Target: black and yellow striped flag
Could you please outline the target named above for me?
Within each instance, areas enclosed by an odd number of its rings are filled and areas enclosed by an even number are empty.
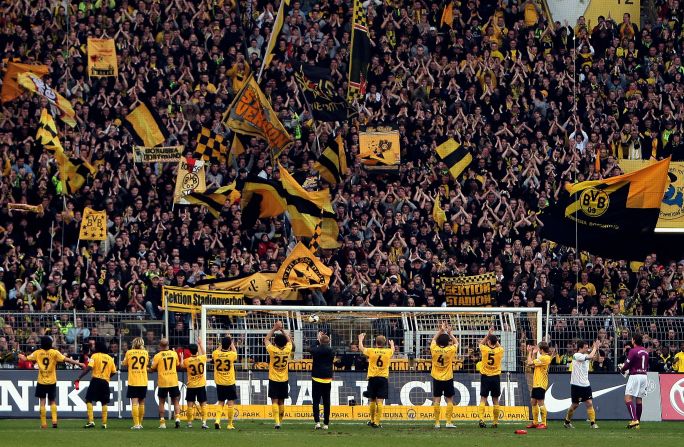
[[[39,126],[36,137],[39,143],[43,145],[45,149],[54,154],[55,151],[63,151],[63,147],[59,141],[58,134],[55,122],[52,116],[48,113],[47,109],[43,108],[41,114],[39,121]]]
[[[285,212],[287,205],[282,187],[279,182],[262,178],[255,175],[249,175],[245,181],[238,183],[238,188],[241,192],[241,224],[243,229],[253,228],[258,218],[278,217]]]
[[[125,116],[123,123],[133,137],[137,145],[141,146],[152,147],[162,144],[168,137],[168,132],[161,119],[152,106],[145,101],[141,101],[129,114]]]
[[[319,172],[319,175],[329,183],[334,185],[341,182],[342,176],[346,173],[347,167],[344,145],[341,135],[338,134],[336,138],[328,142],[327,146],[313,167]]]
[[[371,50],[366,13],[363,8],[361,0],[354,0],[353,15],[353,20],[350,51],[349,74],[347,97],[348,102],[351,103],[358,97],[365,95],[368,67],[370,60]]]
[[[213,130],[203,127],[198,135],[196,140],[197,144],[193,157],[195,159],[200,159],[207,161],[211,164],[221,164],[225,163],[227,152],[228,154],[228,149],[225,143],[223,135],[217,134]]]
[[[436,148],[436,152],[440,158],[447,166],[449,171],[454,179],[458,179],[461,173],[469,166],[473,159],[472,155],[469,150],[451,138],[450,138]]]
[[[192,204],[202,205],[207,208],[214,217],[218,218],[222,209],[226,203],[234,203],[240,200],[240,192],[236,190],[236,182],[234,181],[229,185],[216,188],[210,188],[203,192],[193,192],[185,196],[186,201]]]

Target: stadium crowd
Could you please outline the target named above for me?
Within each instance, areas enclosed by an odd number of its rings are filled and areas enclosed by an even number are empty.
[[[564,182],[617,175],[619,159],[684,158],[684,85],[682,7],[676,0],[656,0],[655,22],[639,28],[627,17],[605,18],[594,24],[549,22],[536,2],[517,0],[455,2],[453,27],[441,23],[444,4],[422,0],[366,0],[372,50],[365,99],[354,105],[362,111],[352,122],[340,124],[350,165],[344,183],[331,190],[339,225],[341,248],[320,253],[322,261],[335,269],[330,288],[325,293],[302,293],[305,304],[439,306],[445,301],[435,284],[436,277],[492,271],[497,275],[496,304],[503,306],[539,306],[550,300],[554,313],[601,315],[684,315],[684,260],[647,257],[637,264],[591,256],[540,239],[540,213],[557,198]],[[4,60],[49,65],[47,81],[74,104],[78,121],[76,129],[60,126],[61,142],[72,156],[89,159],[98,172],[78,193],[65,197],[56,194],[56,165],[35,139],[42,102],[29,94],[2,105],[0,120],[0,310],[35,311],[123,311],[159,319],[161,312],[161,285],[191,286],[201,279],[276,270],[294,240],[284,217],[261,222],[254,228],[241,228],[239,204],[227,204],[218,220],[199,206],[172,206],[175,164],[133,164],[130,135],[117,122],[139,97],[148,97],[171,134],[168,144],[182,144],[190,155],[201,126],[222,130],[221,116],[250,73],[259,71],[279,3],[271,1],[231,2],[227,0],[185,1],[120,0],[78,1],[61,2],[20,0],[6,3],[0,21],[0,46]],[[345,97],[350,43],[351,3],[340,0],[294,0],[294,12],[286,18],[273,60],[264,73],[261,87],[296,140],[291,149],[279,161],[301,178],[316,177],[313,162],[334,128],[322,122],[313,127],[293,76],[292,63],[299,61],[329,68],[341,96]],[[402,162],[397,173],[369,173],[359,162],[358,132],[361,125],[397,125],[401,136]],[[275,168],[264,143],[253,138],[237,160],[207,170],[207,186],[225,185],[247,172],[271,178]],[[85,74],[87,37],[114,37],[119,58],[119,78],[90,78]],[[455,180],[433,152],[439,140],[448,134],[470,149],[475,159],[462,178]],[[107,210],[109,234],[106,243],[76,243],[83,206]],[[431,211],[436,197],[441,195],[448,222],[436,230]],[[10,201],[44,206],[42,215],[7,210]],[[5,324],[0,336],[10,337],[13,328]],[[261,303],[279,303],[265,296]]]

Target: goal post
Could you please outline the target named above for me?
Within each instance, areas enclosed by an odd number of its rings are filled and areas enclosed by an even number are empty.
[[[476,420],[480,385],[478,343],[492,326],[505,351],[502,367],[502,420],[528,420],[529,385],[525,367],[525,345],[542,341],[542,308],[509,308],[447,307],[431,308],[397,307],[299,306],[204,305],[201,310],[200,333],[208,354],[220,347],[220,339],[229,333],[239,351],[235,367],[239,400],[235,411],[238,418],[271,418],[271,408],[267,397],[268,377],[268,355],[264,346],[264,337],[277,321],[282,321],[284,329],[290,331],[294,347],[289,367],[290,398],[286,402],[286,418],[311,418],[311,360],[307,350],[316,342],[317,332],[322,331],[331,336],[331,345],[336,354],[331,397],[333,419],[363,420],[368,418],[367,400],[362,396],[366,386],[366,364],[358,348],[357,341],[359,333],[366,333],[366,344],[371,346],[377,334],[395,342],[395,354],[391,364],[389,381],[390,395],[386,402],[383,418],[389,420],[432,420],[432,391],[430,341],[443,321],[449,322],[459,342],[457,358],[454,363],[455,375],[454,419],[459,420]],[[210,365],[207,369],[207,390],[210,404],[215,403],[216,392],[213,380],[213,370]]]

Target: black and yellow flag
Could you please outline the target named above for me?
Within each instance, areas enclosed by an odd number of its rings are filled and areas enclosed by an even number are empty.
[[[252,228],[258,219],[279,216],[285,212],[287,205],[282,187],[280,183],[275,181],[262,178],[255,175],[249,175],[242,185],[238,184],[238,188],[241,192],[241,210],[242,208],[241,222],[243,229]]]
[[[432,217],[439,231],[443,230],[444,224],[447,220],[446,212],[441,208],[441,198],[439,194],[438,194],[434,201],[432,213]]]
[[[454,179],[458,179],[461,173],[469,166],[473,159],[472,155],[469,150],[451,138],[450,138],[436,148],[436,152],[440,158],[447,166],[449,171]]]
[[[332,275],[332,269],[323,264],[303,243],[299,242],[282,264],[275,276],[272,286],[273,291],[292,289],[307,289],[327,287]]]
[[[205,206],[214,217],[218,218],[222,209],[227,202],[232,204],[240,200],[240,192],[236,190],[236,182],[233,182],[229,185],[216,188],[210,188],[202,192],[192,192],[185,197],[186,201],[190,203]]]
[[[344,148],[344,141],[339,133],[335,139],[330,139],[324,151],[314,165],[314,169],[318,171],[321,177],[329,183],[334,185],[340,183],[347,170],[346,154]]]
[[[364,166],[373,169],[398,169],[401,159],[400,136],[398,130],[385,128],[359,132],[359,155]]]
[[[339,245],[337,241],[339,230],[331,202],[329,190],[317,191],[306,191],[285,168],[279,166],[280,177],[287,207],[290,222],[296,236],[310,238],[314,235],[316,227],[320,222],[321,227],[320,248],[337,248]]]
[[[653,249],[652,239],[660,211],[660,207],[668,181],[668,171],[670,159],[669,158],[634,172],[602,180],[588,181],[569,186],[566,194],[554,205],[546,209],[541,216],[543,237],[570,247],[577,245],[580,251],[585,250],[597,255],[625,259],[640,259]]]
[[[141,146],[152,147],[162,144],[169,136],[167,131],[161,119],[152,106],[143,101],[138,104],[136,108],[127,115],[124,120],[124,124],[133,137],[137,145]]]
[[[107,236],[107,218],[106,211],[96,211],[89,207],[85,207],[84,210],[80,227],[79,236],[79,240],[105,240]]]
[[[221,164],[225,163],[226,157],[228,150],[223,136],[214,132],[213,130],[203,127],[198,135],[196,140],[197,144],[193,158],[207,161],[211,164]]]
[[[453,27],[453,22],[454,18],[453,7],[454,6],[452,1],[449,1],[447,5],[444,7],[440,22],[440,26],[445,25],[451,28]]]
[[[13,62],[9,62],[3,79],[2,89],[0,95],[2,102],[8,102],[13,100],[20,96],[23,92],[22,88],[18,85],[18,74],[26,72],[30,72],[40,77],[47,75],[49,72],[49,67],[45,65],[32,65]]]
[[[36,137],[39,143],[43,145],[45,149],[54,154],[55,151],[63,151],[63,147],[59,139],[55,121],[52,116],[48,113],[47,109],[43,108],[41,114],[39,121],[39,126]]]
[[[280,37],[280,35],[284,22],[284,18],[290,15],[293,4],[292,0],[281,0],[279,8],[272,28],[271,33],[266,49],[263,62],[258,75],[258,79],[260,80],[264,70],[268,67],[272,60],[274,55],[273,52]]]
[[[330,69],[328,68],[304,64],[300,64],[295,68],[294,75],[300,89],[303,93],[310,108],[314,119],[318,121],[324,121],[328,122],[337,121],[346,121],[348,114],[346,100],[337,93],[337,86],[333,83]]]
[[[350,51],[349,74],[347,97],[348,102],[352,103],[357,97],[365,95],[368,67],[370,60],[371,50],[366,13],[363,8],[361,0],[354,0],[352,30]]]

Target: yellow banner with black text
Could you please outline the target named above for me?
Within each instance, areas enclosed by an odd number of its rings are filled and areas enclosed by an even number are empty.
[[[437,288],[443,290],[447,306],[465,306],[469,307],[488,306],[494,305],[492,292],[496,283],[496,278],[494,273],[486,273],[481,275],[467,276],[445,277],[437,278],[436,283]]]
[[[244,298],[243,294],[234,293],[219,291],[208,291],[190,288],[185,288],[169,286],[163,286],[162,291],[162,305],[164,308],[174,312],[191,313],[200,313],[202,305],[241,305],[245,304]],[[219,312],[209,312],[212,313],[221,313]]]

